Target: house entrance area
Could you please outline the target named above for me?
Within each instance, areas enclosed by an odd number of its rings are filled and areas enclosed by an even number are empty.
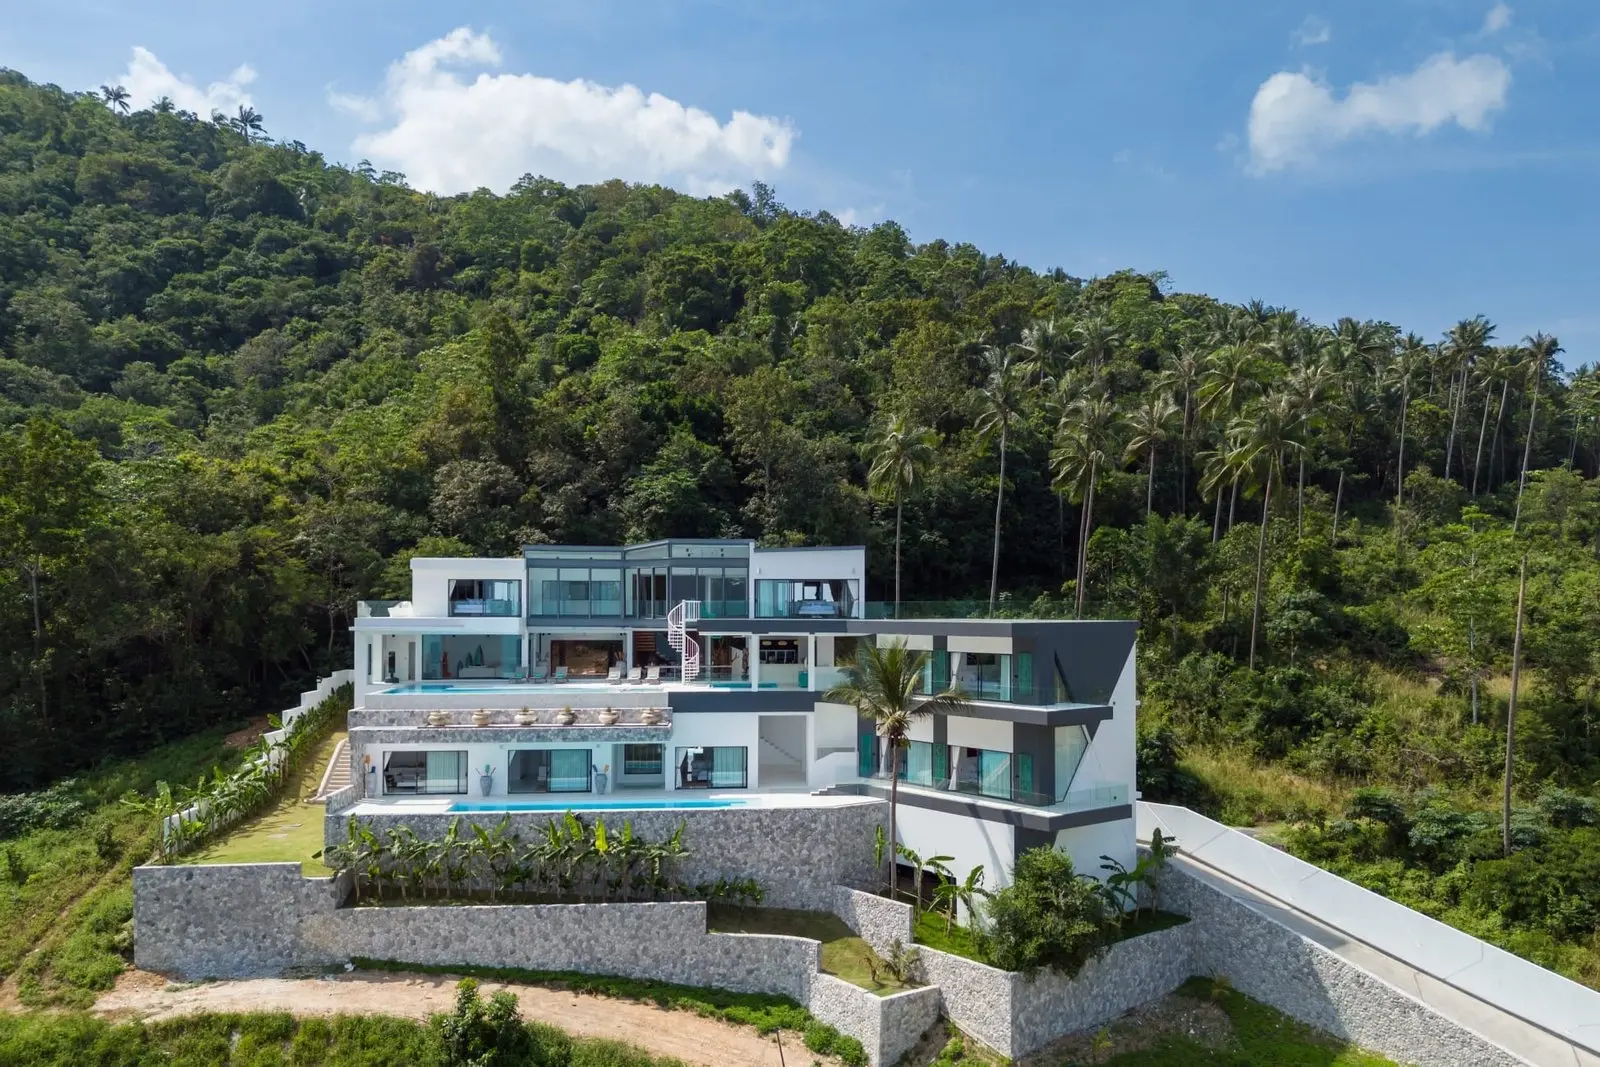
[[[807,730],[806,717],[802,715],[760,715],[759,719],[758,764],[758,780],[762,788],[805,787],[807,783],[805,754],[807,745]]]
[[[422,679],[427,680],[466,679],[513,679],[521,675],[521,639],[514,635],[484,634],[461,634],[439,635],[422,635]],[[388,674],[397,675],[398,662],[385,664]]]
[[[707,670],[708,680],[715,684],[720,682],[732,685],[749,684],[749,668],[748,639],[745,635],[710,635],[704,639],[708,647]]]
[[[721,789],[748,788],[748,750],[742,746],[709,746],[697,747],[681,746],[676,748],[675,770],[678,789]]]
[[[550,638],[546,646],[547,664],[550,675],[556,678],[606,678],[611,667],[624,665],[624,643],[620,636],[614,639],[585,637],[575,638]]]

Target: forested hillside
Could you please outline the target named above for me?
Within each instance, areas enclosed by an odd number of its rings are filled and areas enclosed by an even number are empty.
[[[1440,338],[1354,317],[1316,324],[1285,308],[1228,305],[1133,272],[1088,281],[937,240],[916,246],[893,222],[866,229],[783,207],[765,187],[708,200],[620,182],[574,188],[530,175],[511,189],[447,198],[409,190],[402,176],[334,166],[300,143],[269,140],[258,116],[199,118],[165,106],[129,113],[117,93],[73,95],[0,71],[0,752],[0,788],[16,789],[264,707],[347,658],[355,598],[404,594],[410,554],[512,554],[521,543],[734,535],[775,543],[867,543],[874,600],[895,600],[897,529],[903,601],[971,600],[978,610],[1138,618],[1144,684],[1144,790],[1268,824],[1293,848],[1591,982],[1600,980],[1600,742],[1593,733],[1600,664],[1600,388],[1592,371],[1566,372],[1556,337],[1504,337],[1474,308]],[[1509,858],[1498,815],[1518,563],[1530,560]]]

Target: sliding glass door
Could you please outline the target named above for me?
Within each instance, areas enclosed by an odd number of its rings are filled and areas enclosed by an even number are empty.
[[[509,755],[507,789],[509,793],[533,793],[588,792],[592,790],[592,770],[591,751],[587,748],[567,750],[512,750]]]

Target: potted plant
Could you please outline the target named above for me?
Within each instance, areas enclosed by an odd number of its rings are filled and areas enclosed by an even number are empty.
[[[611,707],[605,707],[599,714],[599,721],[601,725],[608,726],[615,725],[619,719],[619,715],[616,709]]]
[[[607,791],[609,763],[602,768],[597,768],[591,765],[594,777],[593,780],[594,790],[596,794],[605,794]]]
[[[565,706],[555,715],[555,720],[558,725],[565,726],[570,726],[575,722],[576,718],[573,709],[569,706]]]
[[[427,725],[434,727],[441,727],[449,724],[449,717],[447,712],[441,709],[436,709],[429,712],[427,718]]]
[[[482,797],[489,797],[492,793],[493,788],[494,768],[492,764],[486,764],[480,771],[479,775],[480,783],[480,789]]]
[[[654,707],[647,707],[642,710],[641,717],[641,721],[644,725],[651,726],[659,724],[662,720],[661,709]]]
[[[518,725],[525,726],[533,725],[537,723],[537,714],[527,707],[523,707],[515,714],[515,721]]]
[[[488,709],[480,708],[472,713],[472,720],[475,727],[487,727],[490,723],[490,713]]]

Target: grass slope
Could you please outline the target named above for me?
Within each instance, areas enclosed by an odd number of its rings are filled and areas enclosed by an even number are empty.
[[[884,962],[872,948],[835,915],[822,912],[772,908],[742,908],[714,905],[708,909],[708,928],[714,932],[778,935],[808,938],[821,942],[821,970],[879,995],[887,995],[911,988],[913,984],[895,981],[888,975]]]

